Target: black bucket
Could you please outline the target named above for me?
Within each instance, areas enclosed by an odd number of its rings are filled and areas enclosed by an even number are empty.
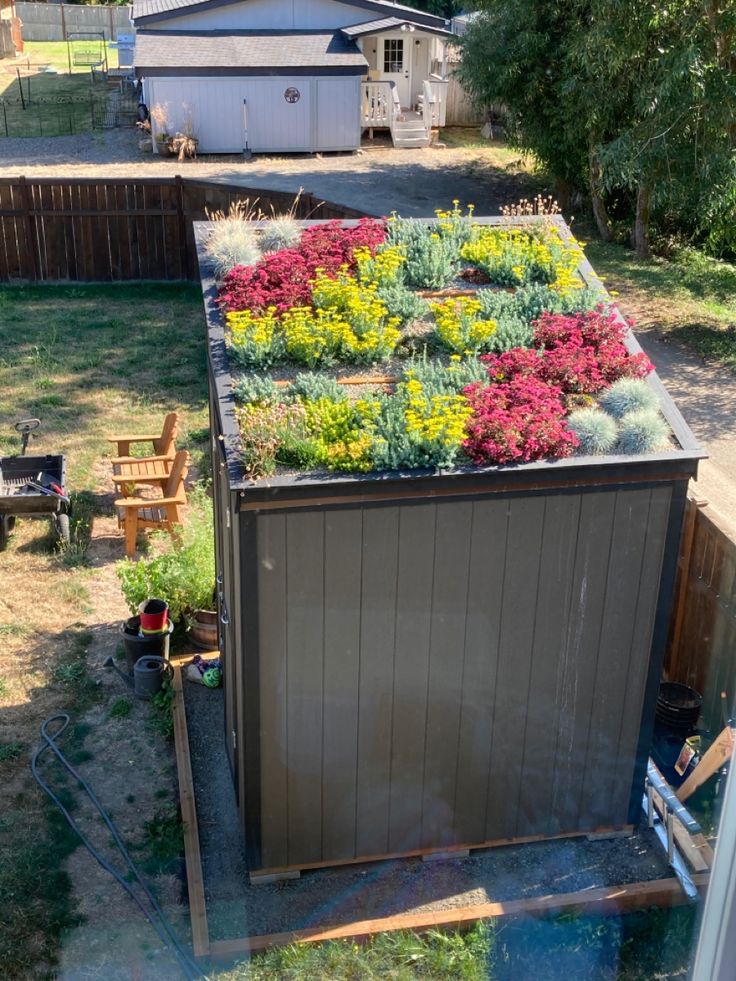
[[[136,662],[143,656],[161,657],[168,662],[169,654],[170,631],[174,627],[171,623],[167,633],[139,636],[140,617],[136,616],[130,618],[122,625],[121,629],[126,661],[126,666],[129,676],[133,676]]]
[[[696,727],[702,705],[702,695],[687,685],[671,682],[661,683],[656,706],[656,718],[659,723],[668,728],[685,734],[693,731]]]

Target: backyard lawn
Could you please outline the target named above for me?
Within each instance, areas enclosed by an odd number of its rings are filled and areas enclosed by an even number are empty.
[[[127,698],[127,691],[101,667],[106,654],[115,652],[118,625],[126,614],[114,568],[124,549],[112,517],[106,434],[155,430],[166,410],[178,409],[183,421],[179,443],[193,454],[196,474],[207,475],[207,410],[202,308],[198,286],[137,284],[121,286],[10,287],[0,290],[0,455],[18,451],[13,422],[25,416],[39,416],[43,423],[31,452],[66,453],[69,485],[77,498],[72,547],[58,553],[43,523],[20,521],[6,552],[1,554],[0,639],[0,888],[5,914],[0,932],[0,961],[5,978],[52,978],[57,956],[71,973],[87,958],[100,957],[100,934],[112,908],[114,924],[137,923],[129,949],[132,972],[141,977],[168,977],[163,964],[151,960],[155,939],[124,896],[94,868],[32,782],[28,764],[41,721],[55,711],[70,711],[74,728],[67,746],[105,802],[114,801],[114,818],[135,848],[183,937],[187,936],[186,906],[182,902],[176,786],[166,722],[156,710]],[[500,923],[490,932],[473,931],[466,941],[430,938],[426,945],[410,938],[381,942],[364,955],[356,945],[290,950],[223,974],[221,978],[313,978],[340,966],[334,977],[466,978],[542,976],[552,949],[560,976],[574,976],[574,965],[597,950],[602,980],[683,976],[694,912],[687,910],[614,920],[563,919],[546,928]],[[637,262],[621,247],[590,244],[588,254],[626,309],[668,325],[680,337],[736,367],[732,326],[736,318],[733,296],[734,268],[720,264]]]
[[[665,330],[673,337],[690,347],[707,360],[721,363],[736,371],[736,265],[711,258],[693,249],[683,250],[669,259],[655,258],[643,261],[621,244],[604,244],[591,235],[585,252],[609,290],[619,293],[618,300],[624,314],[641,327],[656,326]]]
[[[99,77],[93,82],[90,68],[72,63],[70,74],[66,42],[26,42],[23,56],[15,59],[0,59],[0,136],[27,137],[66,135],[88,131],[94,128],[93,119],[99,119],[104,111],[107,98],[107,87],[105,81]],[[116,53],[111,50],[109,56],[111,65],[117,65]],[[31,74],[26,70],[29,64],[41,69]],[[93,55],[97,56],[97,45],[92,42]],[[76,47],[84,46],[78,41]],[[47,67],[53,71],[43,71]]]

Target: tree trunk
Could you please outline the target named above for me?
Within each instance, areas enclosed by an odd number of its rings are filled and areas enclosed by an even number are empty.
[[[591,200],[593,213],[600,237],[605,242],[611,241],[613,236],[609,217],[606,208],[601,189],[600,170],[600,164],[596,152],[591,149],[589,157],[589,171]]]
[[[649,229],[651,206],[651,188],[646,181],[642,181],[638,186],[636,206],[636,216],[632,236],[632,244],[637,255],[643,258],[648,258],[651,254],[649,234]]]

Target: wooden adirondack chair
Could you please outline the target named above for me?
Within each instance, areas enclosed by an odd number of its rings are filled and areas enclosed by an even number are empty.
[[[177,412],[170,412],[165,417],[161,434],[125,435],[108,436],[106,440],[117,445],[117,457],[113,459],[113,465],[130,458],[130,448],[132,444],[150,442],[153,446],[153,454],[158,458],[173,460],[175,453],[175,439],[177,434],[179,418]]]
[[[176,526],[180,524],[180,508],[187,503],[185,483],[189,465],[189,458],[186,451],[180,450],[175,454],[170,471],[161,489],[162,496],[149,498],[127,496],[115,501],[119,525],[124,530],[126,555],[131,558],[135,555],[138,530],[146,528],[166,529],[172,535],[176,535]],[[150,476],[146,475],[142,478],[127,476],[122,478],[126,488],[137,483],[150,484]]]

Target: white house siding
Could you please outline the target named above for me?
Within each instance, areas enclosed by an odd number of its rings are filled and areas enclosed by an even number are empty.
[[[149,106],[160,104],[166,108],[170,131],[180,130],[189,123],[198,140],[200,153],[238,153],[247,148],[254,152],[302,152],[357,149],[360,141],[359,100],[359,79],[355,77],[268,76],[264,77],[151,77],[145,80],[145,97]],[[283,95],[288,88],[297,88],[301,96],[296,104],[287,102]]]
[[[352,7],[334,0],[247,0],[243,3],[228,5],[182,15],[166,23],[176,30],[259,30],[263,29],[302,30],[336,29],[369,21],[375,14],[366,8]]]

